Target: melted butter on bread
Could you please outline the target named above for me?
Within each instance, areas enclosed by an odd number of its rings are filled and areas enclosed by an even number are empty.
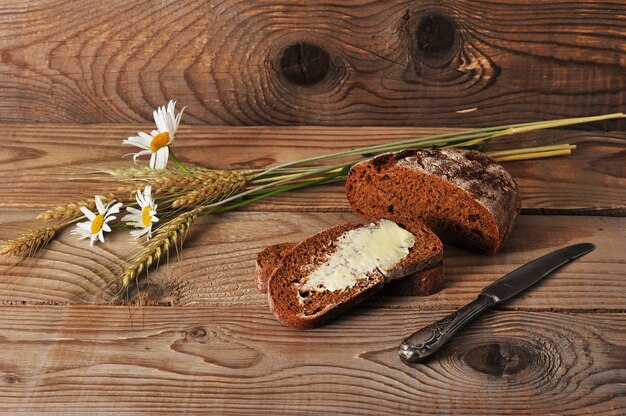
[[[383,275],[409,255],[409,251],[416,242],[415,236],[392,221],[382,219],[376,224],[372,224],[345,232],[335,241],[335,249],[325,262],[312,271],[298,288],[301,293],[307,291],[333,291],[344,290],[353,286],[371,272],[379,270]]]

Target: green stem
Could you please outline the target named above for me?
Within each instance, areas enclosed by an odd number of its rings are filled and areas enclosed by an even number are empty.
[[[270,190],[252,198],[221,208],[220,208],[206,212],[203,215],[225,212],[239,208],[269,197],[274,196],[281,193],[312,186],[335,182],[343,180],[343,178],[340,178],[341,173],[337,173],[328,177],[312,181],[304,182],[288,186],[285,186]]]
[[[307,172],[294,176],[293,176],[270,183],[252,188],[250,189],[221,200],[204,206],[205,209],[209,209],[215,207],[220,206],[232,201],[251,194],[258,193],[259,190],[271,188],[283,184],[288,183],[296,179],[300,179],[322,173],[326,173],[338,169],[338,168],[343,170],[346,166],[350,165],[359,161],[352,161],[354,162],[340,164],[329,166],[324,166],[317,168],[312,168]],[[337,174],[341,174],[340,170]]]
[[[497,151],[493,151],[485,152],[485,154],[491,157],[509,156],[516,155],[520,155],[532,153],[536,153],[553,151],[562,150],[571,150],[576,148],[576,145],[564,144],[562,145],[550,145],[546,146],[534,147],[519,149],[512,149]]]
[[[353,156],[370,153],[376,153],[402,149],[409,147],[441,144],[445,144],[454,141],[473,139],[478,139],[477,142],[481,142],[487,139],[522,132],[551,128],[561,127],[578,124],[626,117],[623,113],[616,113],[597,116],[562,119],[527,123],[523,123],[501,126],[469,130],[457,132],[441,134],[420,138],[416,138],[380,145],[369,146],[330,154],[303,159],[278,165],[270,168],[258,175],[264,176],[276,170],[312,162],[321,161],[343,157]]]
[[[169,154],[170,157],[176,166],[183,172],[188,174],[193,173],[181,163],[175,155],[173,151],[172,152],[171,147],[168,146]]]

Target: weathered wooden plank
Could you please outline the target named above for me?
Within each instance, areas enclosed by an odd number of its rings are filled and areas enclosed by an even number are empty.
[[[120,145],[123,138],[150,127],[143,125],[95,125],[91,126],[43,125],[3,125],[0,140],[0,207],[37,207],[44,208],[99,191],[107,191],[106,186],[94,184],[94,179],[83,175],[87,171],[92,171],[105,162],[109,165],[126,166],[131,162],[119,159],[132,149]],[[559,143],[574,143],[579,146],[571,156],[536,161],[507,162],[506,167],[518,181],[523,194],[523,208],[532,211],[567,213],[574,212],[626,215],[626,135],[622,132],[596,133],[565,130],[551,130],[529,135],[521,135],[492,142],[493,149],[523,147]],[[233,128],[197,126],[181,128],[174,146],[179,157],[188,162],[216,168],[264,167],[273,164],[336,151],[450,131],[446,129],[386,128],[263,127]],[[292,211],[349,211],[341,184],[292,193],[251,207],[255,210]]]
[[[12,122],[57,122],[80,123],[141,121],[150,119],[152,109],[171,97],[189,106],[189,122],[226,125],[305,124],[344,125],[418,125],[447,126],[490,125],[538,118],[576,116],[621,111],[626,104],[623,74],[626,64],[625,3],[583,0],[565,2],[448,0],[355,2],[347,1],[313,3],[294,0],[275,2],[257,2],[194,0],[145,1],[80,1],[41,0],[34,2],[4,1],[0,7],[0,36],[2,40],[0,68],[0,120]],[[614,122],[605,125],[624,126]]]
[[[119,277],[124,263],[123,259],[139,247],[125,232],[112,233],[105,244],[90,248],[88,243],[77,241],[65,233],[44,252],[43,257],[24,265],[0,270],[0,300],[6,303],[114,303],[128,300],[161,304],[257,307],[267,308],[267,298],[258,292],[254,280],[254,266],[256,253],[268,245],[286,241],[296,241],[333,225],[359,219],[350,213],[279,213],[240,212],[201,220],[195,225],[183,251],[183,261],[165,264],[141,281],[139,293],[134,285],[129,293],[119,291]],[[443,252],[447,283],[444,289],[436,295],[425,298],[371,298],[368,304],[386,308],[432,309],[457,308],[472,300],[483,287],[513,269],[541,255],[565,245],[586,241],[596,244],[597,250],[561,270],[536,289],[524,294],[506,307],[530,310],[625,310],[626,278],[622,245],[626,234],[626,218],[545,216],[522,216],[501,254],[489,256],[449,247]],[[0,226],[0,239],[15,234],[19,220],[30,217],[29,211],[16,212],[3,210]]]
[[[491,312],[460,333],[431,361],[409,368],[397,358],[397,344],[412,331],[443,316],[447,311],[429,312],[360,308],[342,319],[314,331],[296,331],[280,326],[261,309],[252,307],[235,308],[47,307],[0,307],[0,349],[4,352],[0,368],[0,412],[6,414],[15,412],[72,414],[105,413],[128,414],[132,413],[241,414],[355,414],[400,415],[499,414],[619,415],[626,411],[625,320],[623,314],[573,314],[514,312]]]

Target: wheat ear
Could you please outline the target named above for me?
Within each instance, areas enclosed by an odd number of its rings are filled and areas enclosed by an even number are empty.
[[[173,201],[172,207],[177,208],[206,203],[210,201],[215,200],[223,196],[230,195],[238,191],[244,187],[251,176],[248,172],[229,170],[214,170],[203,174],[205,178],[204,182],[197,188]]]
[[[45,221],[60,220],[80,217],[83,215],[80,209],[81,207],[85,207],[93,211],[96,209],[96,205],[94,197],[81,200],[75,201],[57,206],[47,210],[37,216],[35,220]],[[122,203],[134,199],[134,194],[131,195],[131,188],[127,187],[124,192],[104,194],[101,198],[102,202],[106,205],[109,201],[116,200]]]
[[[158,177],[173,175],[189,175],[186,173],[182,173],[178,168],[170,168],[158,170],[153,169],[147,166],[134,166],[129,168],[113,169],[105,170],[101,171],[111,176],[122,179],[150,179]],[[203,167],[188,167],[186,168],[194,174],[205,172],[211,170]]]
[[[45,247],[55,236],[58,230],[68,224],[55,224],[57,225],[32,230],[27,232],[15,239],[5,241],[0,251],[0,253],[8,257],[28,257],[34,255]]]
[[[223,175],[223,172],[234,172],[234,175],[244,175],[246,174],[238,171],[208,170],[191,174],[175,174],[151,177],[144,180],[153,186],[153,192],[170,195],[179,192],[183,192],[197,189],[198,188],[204,186],[207,182],[214,181],[216,177]]]
[[[158,229],[153,239],[136,255],[131,259],[130,263],[121,275],[124,288],[141,273],[160,260],[162,256],[168,252],[171,246],[181,245],[187,232],[196,218],[204,207],[200,206],[181,214]]]
[[[167,195],[193,190],[206,184],[214,181],[218,176],[230,176],[226,172],[232,172],[231,176],[236,177],[250,177],[250,173],[239,171],[228,171],[197,169],[197,173],[189,174],[181,173],[177,171],[170,172],[166,174],[157,174],[141,179],[141,181],[152,185],[152,192]],[[93,211],[96,207],[96,202],[94,198],[87,198],[59,205],[39,214],[36,219],[42,221],[62,220],[70,218],[76,218],[83,215],[79,207],[86,207]],[[106,203],[114,199],[120,202],[134,202],[138,179],[132,179],[132,183],[118,188],[114,193],[109,193],[102,196],[102,203]],[[142,168],[133,168],[142,171]]]

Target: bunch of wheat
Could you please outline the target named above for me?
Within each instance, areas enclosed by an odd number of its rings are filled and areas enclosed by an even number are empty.
[[[517,133],[625,117],[622,113],[600,116],[500,126],[425,137],[366,147],[314,157],[274,166],[264,170],[217,170],[200,167],[187,167],[178,161],[170,148],[182,111],[176,117],[172,103],[154,114],[159,130],[127,139],[123,142],[145,149],[135,155],[151,154],[150,168],[133,166],[129,168],[103,171],[109,179],[119,183],[116,189],[102,196],[77,200],[54,207],[40,214],[36,219],[53,223],[26,233],[15,239],[6,241],[0,251],[5,256],[27,257],[35,255],[54,239],[60,229],[78,222],[85,215],[89,221],[80,223],[74,232],[82,238],[90,237],[92,244],[98,240],[103,241],[104,232],[111,232],[107,222],[114,219],[122,204],[126,204],[126,224],[114,224],[113,228],[131,228],[134,237],[147,236],[147,242],[139,252],[129,258],[120,280],[124,287],[156,264],[174,247],[180,248],[187,232],[198,216],[229,211],[284,192],[315,185],[342,181],[353,164],[372,156],[386,152],[421,147],[455,147],[478,148],[498,161],[531,159],[571,154],[575,146],[567,144],[489,152],[484,145],[490,140]],[[166,167],[168,155],[176,165],[174,169]],[[340,163],[320,163],[341,159]]]

